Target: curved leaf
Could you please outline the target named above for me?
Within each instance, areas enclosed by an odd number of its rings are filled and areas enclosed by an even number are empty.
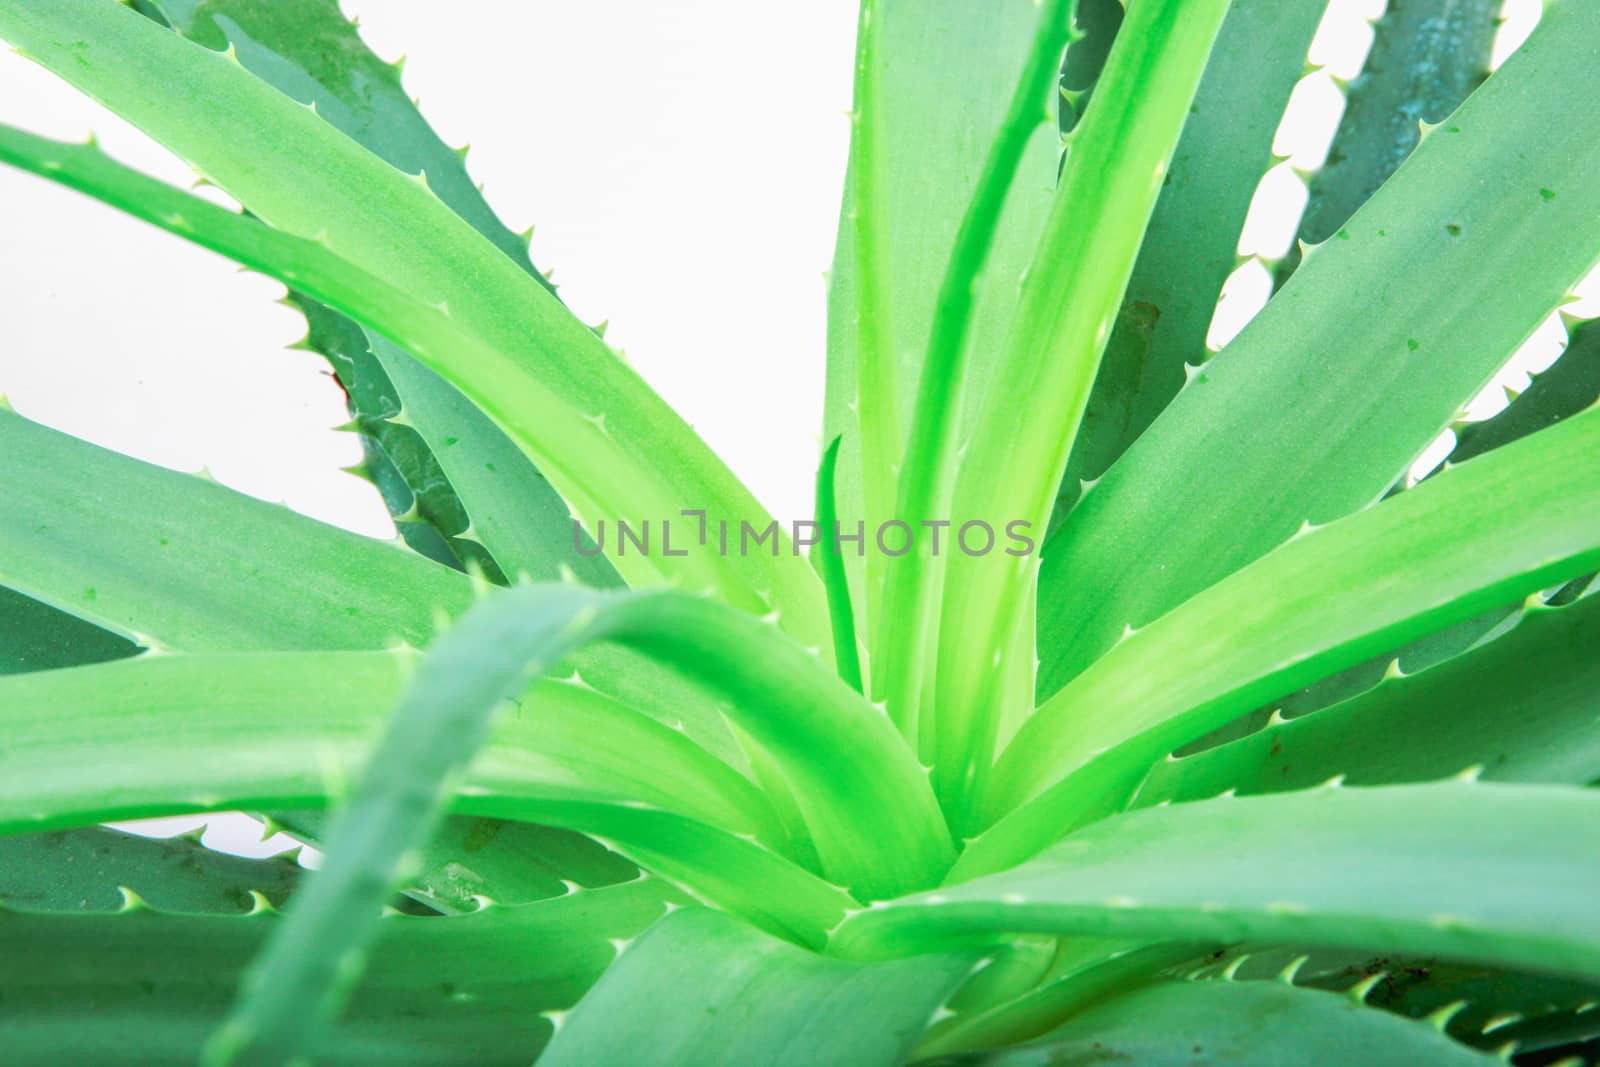
[[[1226,350],[1209,363],[1079,504],[1046,548],[1040,574],[1040,697],[1048,697],[1112,647],[1126,626],[1140,627],[1290,538],[1303,522],[1326,523],[1376,502],[1595,261],[1600,189],[1600,112],[1588,106],[1587,74],[1600,59],[1600,7],[1566,3],[1550,6],[1532,38],[1431,137],[1336,237],[1318,251]],[[1173,536],[1173,515],[1185,516],[1183,536]]]
[[[425,175],[410,179],[241,67],[237,60],[178,37],[112,0],[19,0],[0,9],[0,36],[75,86],[100,100],[181,157],[271,226],[338,251],[330,267],[349,289],[381,277],[395,299],[380,315],[361,314],[294,275],[285,280],[381,332],[455,384],[514,439],[585,519],[675,520],[681,534],[697,527],[680,516],[680,508],[701,506],[714,521],[766,523],[763,509],[676,413],[549,292],[453,213],[430,189]],[[618,571],[634,585],[679,580],[696,589],[711,587],[736,606],[762,614],[779,608],[784,627],[804,643],[822,645],[827,639],[821,584],[797,554],[629,554],[617,550]],[[403,327],[427,308],[466,344],[429,344]],[[279,251],[271,261],[281,274],[305,263]],[[214,121],[219,111],[232,117],[224,128]]]
[[[990,815],[1005,818],[962,856],[967,872],[1009,866],[1069,829],[1124,806],[1149,768],[1179,746],[1306,682],[1590,569],[1600,562],[1600,488],[1591,463],[1600,446],[1599,406],[1539,434],[1465,464],[1368,510],[1298,537],[1131,636],[1038,710],[1013,740],[995,769]]]
[[[1583,785],[1600,777],[1600,598],[1589,597],[1563,608],[1531,607],[1508,634],[1420,673],[1388,678],[1370,691],[1311,714],[1274,723],[1237,741],[1155,766],[1133,802],[1138,806],[1214,795],[1230,789],[1249,794],[1306,788],[1340,774],[1353,785],[1441,779],[1476,765],[1485,779]]]
[[[527,1065],[551,1034],[550,1014],[570,1008],[615,959],[614,941],[636,936],[681,897],[660,881],[644,879],[624,885],[580,892],[522,907],[491,907],[451,919],[386,914],[366,980],[327,1047],[328,1063],[375,1065]],[[0,973],[0,1039],[13,1063],[194,1064],[206,1035],[226,1010],[241,969],[283,919],[268,908],[248,916],[176,915],[138,906],[118,914],[37,914],[0,907],[0,954],[8,963]]]
[[[1363,1006],[1359,998],[1296,987],[1286,982],[1161,982],[1093,1005],[1044,1038],[1017,1048],[926,1063],[930,1067],[1034,1067],[1043,1063],[1066,1067],[1124,1061],[1157,1067],[1275,1067],[1287,1063],[1423,1063],[1445,1067],[1482,1067],[1503,1061],[1455,1042],[1429,1023],[1411,1021]]]
[[[1424,954],[1592,979],[1600,976],[1600,914],[1592,906],[1590,887],[1600,874],[1600,792],[1576,788],[1451,782],[1430,785],[1326,789],[1253,798],[1226,798],[1130,812],[1083,829],[1017,868],[853,914],[836,933],[830,948],[853,958],[898,954],[1024,931],[1115,937],[1281,942]]]
[[[8,737],[0,757],[0,833],[20,833],[106,820],[239,808],[276,811],[326,807],[345,796],[394,702],[409,658],[388,653],[201,656],[170,655],[0,680],[0,715]],[[726,801],[752,792],[666,728],[654,728],[630,713],[615,714],[592,694],[565,683],[542,682],[524,697],[529,713],[502,716],[488,746],[453,792],[453,810],[498,819],[546,823],[600,835],[637,861],[644,846],[676,850],[655,869],[709,899],[802,939],[833,924],[848,898],[748,836],[764,822],[726,809]],[[438,850],[422,850],[420,873],[454,896],[474,894],[486,872],[476,869],[472,848],[483,840],[468,833],[453,854],[447,837]],[[683,809],[732,823],[729,831],[684,815]],[[594,745],[596,732],[616,738],[617,749]]]
[[[1073,133],[1059,188],[1018,294],[1017,307],[978,410],[955,489],[952,516],[1008,531],[1014,522],[1041,536],[1108,336],[1164,176],[1228,4],[1226,0],[1151,0],[1130,8],[1098,85],[1095,104]],[[946,555],[936,676],[935,785],[955,824],[968,825],[992,761],[1003,712],[998,698],[1009,675],[1025,671],[1033,652],[1016,641],[1038,562],[1036,554],[1008,549],[977,556]]]
[[[724,916],[702,909],[685,909],[669,915],[631,946],[561,1025],[540,1067],[573,1067],[634,1061],[647,1048],[650,1063],[659,1067],[743,1067],[750,1064],[791,1067],[827,1064],[842,1067],[890,1067],[899,1063],[956,985],[971,972],[975,958],[965,953],[934,955],[868,965],[818,956],[762,934]]]
[[[97,826],[0,838],[0,905],[30,911],[115,911],[125,904],[124,888],[154,908],[170,912],[213,913],[245,913],[265,904],[281,906],[303,874],[293,852],[263,859],[249,859],[212,850],[199,842],[199,832],[166,838],[150,838],[107,827]]]
[[[328,834],[328,860],[295,901],[291,920],[271,941],[247,978],[234,1014],[208,1047],[214,1062],[281,1062],[301,1051],[345,999],[376,929],[372,919],[390,888],[408,873],[409,850],[428,836],[441,814],[448,781],[464,769],[486,739],[493,715],[505,699],[568,652],[596,640],[618,640],[693,669],[732,700],[739,727],[760,743],[790,782],[828,875],[862,895],[885,895],[936,880],[951,857],[951,845],[921,769],[905,752],[891,726],[846,685],[764,624],[719,605],[679,594],[610,596],[573,587],[543,585],[495,594],[469,613],[426,660],[403,696],[355,791]],[[671,843],[646,840],[635,858],[649,868],[652,855],[672,855]],[[876,819],[879,839],[866,841],[856,832],[864,818]]]

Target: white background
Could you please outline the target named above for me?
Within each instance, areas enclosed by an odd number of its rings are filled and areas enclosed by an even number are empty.
[[[752,0],[534,0],[343,0],[380,56],[408,55],[405,82],[448,144],[473,144],[468,166],[512,229],[536,225],[533,256],[585,321],[610,320],[609,336],[780,517],[804,517],[809,509],[823,391],[824,293],[847,143],[855,14],[853,0],[782,4]],[[275,303],[281,287],[80,196],[28,175],[0,168],[1,390],[21,413],[141,458],[189,471],[205,467],[226,484],[373,535],[394,531],[372,487],[339,469],[361,457],[356,440],[331,428],[345,419],[342,398],[318,355],[284,348],[304,333],[299,316]],[[1229,339],[1267,297],[1267,261],[1286,250],[1306,195],[1302,175],[1320,165],[1342,106],[1341,81],[1358,73],[1384,0],[1334,0],[1274,149],[1285,159],[1264,178],[1212,336],[1213,348]],[[32,64],[0,51],[0,120],[54,136],[82,138],[92,129],[114,155],[180,185],[193,181],[188,168]],[[1565,337],[1551,325],[1501,381],[1524,385],[1523,368],[1549,362]],[[1509,0],[1501,54],[1524,35],[1537,15],[1538,0]],[[1481,415],[1503,402],[1496,387],[1474,409]]]

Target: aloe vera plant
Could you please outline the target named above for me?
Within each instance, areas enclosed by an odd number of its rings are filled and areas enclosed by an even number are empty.
[[[0,1034],[6,1062],[713,1064],[1462,1063],[1600,1055],[1600,594],[1600,331],[1573,318],[1562,358],[1494,419],[1462,425],[1459,415],[1600,257],[1600,6],[1551,0],[1533,37],[1488,76],[1498,2],[1393,0],[1312,195],[1299,246],[1266,308],[1214,358],[1205,334],[1325,0],[862,0],[850,156],[830,290],[825,440],[812,521],[782,526],[552,288],[403,89],[329,0],[0,0],[0,38],[147,132],[244,207],[239,213],[142,175],[99,151],[0,126],[0,157],[283,282],[341,383],[399,537],[379,542],[77,440],[0,407]],[[222,810],[252,811],[325,852],[317,872],[104,829],[105,821]],[[1407,475],[1423,449],[1454,425],[1453,460],[1418,482]]]

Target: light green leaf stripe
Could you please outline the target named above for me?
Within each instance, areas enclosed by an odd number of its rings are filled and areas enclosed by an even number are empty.
[[[420,179],[405,176],[245,70],[236,60],[180,38],[112,0],[18,0],[0,9],[0,37],[153,136],[273,226],[338,251],[325,266],[351,290],[383,278],[390,307],[375,315],[371,304],[331,298],[297,275],[284,280],[389,337],[461,389],[518,443],[584,519],[676,520],[680,545],[689,545],[697,523],[677,517],[682,508],[704,507],[712,521],[767,523],[760,505],[670,408],[551,294],[451,211]],[[761,613],[778,609],[785,628],[805,643],[825,647],[827,636],[822,589],[805,561],[787,550],[776,554],[628,554],[615,561],[631,585],[675,581],[714,589],[736,606]],[[418,336],[409,328],[423,309],[450,342]],[[276,250],[269,264],[305,267],[305,257]],[[218,112],[231,115],[225,129],[214,121]]]
[[[1325,789],[1266,797],[1218,799],[1127,813],[1086,828],[1016,869],[856,913],[834,935],[832,950],[854,958],[898,954],[1024,931],[1077,935],[1326,945],[1440,956],[1587,978],[1600,977],[1600,913],[1593,907],[1592,888],[1600,874],[1600,792],[1572,788],[1449,782],[1431,785]]]
[[[1123,1061],[1157,1067],[1273,1067],[1336,1054],[1340,1063],[1408,1063],[1455,1067],[1489,1067],[1503,1060],[1457,1043],[1428,1021],[1408,1019],[1365,1005],[1355,996],[1298,987],[1286,982],[1171,981],[1154,984],[1092,1005],[1038,1041],[971,1060],[971,1067],[1033,1067],[1041,1063],[1063,1064]]]
[[[1229,0],[1147,0],[1131,7],[1097,87],[1094,105],[1072,135],[1058,191],[1019,293],[1017,308],[961,461],[952,514],[964,523],[981,520],[998,532],[1019,521],[1042,537],[1104,347],[1170,161]],[[1017,645],[1018,619],[1035,575],[1036,555],[998,550],[975,557],[953,552],[946,565],[937,663],[936,788],[956,825],[969,825],[999,734],[1001,682],[1034,654]]]
[[[1600,485],[1593,462],[1600,449],[1599,407],[1453,470],[1365,512],[1304,534],[1129,637],[1045,705],[1026,723],[995,769],[990,818],[1006,818],[961,857],[967,871],[1009,866],[1070,829],[1123,807],[1151,766],[1181,745],[1306,682],[1591,569],[1600,561]]]
[[[896,518],[910,524],[908,551],[888,561],[884,597],[885,623],[875,631],[878,669],[874,671],[874,696],[887,701],[888,712],[907,740],[927,758],[934,750],[934,724],[922,722],[925,684],[930,681],[937,637],[937,608],[943,559],[949,557],[951,534],[947,529],[943,557],[923,524],[949,521],[955,483],[959,422],[968,390],[971,321],[979,294],[977,281],[986,268],[1007,198],[1035,131],[1051,120],[1051,103],[1077,0],[1049,0],[1040,11],[1038,28],[1004,121],[989,149],[974,195],[958,230],[934,310],[926,356],[922,362],[909,439],[899,468]]]
[[[559,1029],[540,1067],[584,1067],[633,1061],[646,1048],[651,1067],[815,1067],[896,1067],[944,1001],[973,969],[973,954],[949,953],[866,965],[804,952],[705,909],[684,909],[671,914],[626,949],[616,963]]]
[[[683,897],[658,879],[641,879],[628,884],[579,892],[521,907],[485,906],[480,912],[446,919],[387,914],[365,981],[326,1048],[326,1063],[381,1067],[447,1067],[465,1062],[486,1067],[526,1067],[549,1039],[554,1013],[571,1008],[617,956],[613,942],[635,937]],[[137,906],[117,914],[40,914],[0,907],[0,954],[8,963],[0,974],[0,1040],[11,1062],[79,1064],[193,1064],[207,1034],[222,1019],[242,969],[284,918],[268,908],[246,916],[186,915]]]
[[[1600,778],[1600,598],[1589,597],[1563,608],[1531,607],[1509,633],[1418,674],[1387,678],[1367,692],[1308,715],[1277,722],[1234,742],[1154,766],[1134,802],[1138,806],[1210,796],[1232,789],[1247,794],[1299,789],[1342,775],[1351,785],[1439,779],[1476,766],[1484,779],[1581,785]]]
[[[1533,36],[1485,85],[1423,142],[1394,176],[1296,275],[1225,351],[1210,362],[1080,503],[1046,549],[1040,575],[1040,697],[1046,698],[1108,650],[1127,626],[1142,626],[1291,537],[1303,522],[1326,523],[1377,501],[1595,262],[1600,240],[1600,110],[1593,108],[1588,76],[1600,62],[1600,7],[1583,3],[1550,4]],[[1174,536],[1172,516],[1184,516],[1182,536]]]
[[[938,287],[949,263],[958,228],[976,189],[986,154],[1004,120],[1041,14],[1034,0],[874,0],[871,13],[876,22],[872,56],[877,112],[859,112],[828,285],[828,361],[823,438],[843,437],[836,480],[839,516],[848,532],[865,520],[865,456],[862,417],[907,426],[915,391],[898,385],[888,395],[861,394],[858,352],[862,301],[873,302],[872,286],[886,289],[893,303],[893,345],[888,370],[896,383],[916,383],[926,353]],[[986,383],[1016,300],[1017,281],[1029,260],[1054,190],[1060,150],[1054,131],[1036,129],[1007,201],[974,305],[968,375],[974,394]],[[866,644],[883,621],[882,554],[869,551],[865,557],[845,555],[857,629]],[[885,230],[887,251],[876,256],[887,277],[861,278],[855,233],[868,222]],[[865,202],[855,174],[868,150],[882,157],[883,181],[875,196],[885,217],[864,219]],[[894,487],[881,488],[887,470],[873,465],[874,509],[894,506]],[[954,70],[984,71],[983,77],[951,78]],[[863,146],[860,137],[877,138],[878,147]]]

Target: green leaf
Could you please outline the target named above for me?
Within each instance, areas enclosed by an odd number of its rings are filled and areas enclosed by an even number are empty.
[[[1209,955],[1217,949],[1211,942],[1173,942],[1150,945],[1134,941],[1091,938],[1052,939],[1060,945],[1049,972],[1033,987],[1011,1001],[995,1003],[986,1010],[940,1020],[917,1048],[920,1055],[947,1055],[1018,1043],[1049,1031],[1063,1019],[1086,1006],[1141,985],[1171,967]],[[959,994],[950,1007],[959,1008],[961,1001]]]
[[[111,0],[20,0],[0,10],[0,37],[144,130],[277,230],[309,241],[260,241],[255,250],[283,280],[384,334],[458,387],[522,448],[589,524],[608,519],[675,521],[681,535],[699,527],[679,515],[684,507],[704,507],[711,522],[766,522],[758,502],[662,400],[551,294],[451,211],[421,178],[408,178],[248,72],[234,59],[180,38]],[[821,585],[798,554],[618,553],[619,573],[633,585],[676,581],[695,591],[710,587],[735,606],[763,615],[778,609],[782,626],[804,643],[821,645],[828,640]],[[100,180],[123,187],[125,198],[81,181],[118,206],[160,220],[176,209],[152,203],[157,190],[132,190],[133,179],[98,165]],[[216,216],[190,205],[176,212],[196,233],[223,228]],[[228,250],[248,265],[262,266],[250,253]],[[224,129],[214,121],[218,112],[233,116]]]
[[[315,105],[318,116],[407,175],[426,171],[430,187],[450,209],[550,292],[555,290],[529,260],[527,238],[510,230],[495,214],[465,169],[466,151],[449,148],[427,123],[401,82],[402,62],[384,63],[363,43],[355,23],[345,19],[333,0],[152,0],[175,31],[218,53],[231,48],[242,67],[302,105]]]
[[[582,834],[559,828],[506,820],[447,816],[421,852],[421,869],[402,890],[406,896],[444,914],[476,911],[484,898],[502,904],[524,904],[563,895],[573,885],[591,889],[630,881],[639,876],[638,866]],[[270,826],[321,847],[329,821],[325,811],[273,812]]]
[[[1600,618],[1600,598],[1590,596],[1564,608],[1530,607],[1508,634],[1420,673],[1389,678],[1368,692],[1309,715],[1276,722],[1239,740],[1189,757],[1156,765],[1138,792],[1136,805],[1211,796],[1233,788],[1244,794],[1300,789],[1342,774],[1352,785],[1440,779],[1476,765],[1487,780],[1584,784],[1600,776]]]
[[[0,448],[6,484],[6,522],[0,525],[0,583],[109,629],[173,649],[327,648],[373,649],[401,641],[424,645],[434,632],[434,612],[458,613],[472,601],[472,583],[465,577],[385,543],[345,532],[189,475],[173,472],[107,451],[0,409]],[[85,483],[97,487],[92,494],[77,489]]]
[[[635,937],[680,897],[658,880],[642,881],[570,895],[521,907],[487,907],[473,914],[446,919],[386,914],[367,978],[326,1050],[328,1063],[373,1065],[528,1064],[552,1032],[548,1014],[570,1008],[615,958],[614,940]],[[139,907],[117,914],[39,914],[0,908],[0,954],[8,963],[0,974],[0,1039],[16,1063],[194,1063],[207,1033],[222,1018],[241,970],[283,918],[268,910],[249,916],[176,915]]]
[[[595,640],[617,640],[694,669],[731,699],[739,727],[761,744],[790,781],[829,876],[863,895],[886,895],[934,882],[953,854],[922,772],[900,746],[891,726],[855,693],[764,624],[703,599],[675,594],[609,596],[574,587],[541,585],[493,595],[464,617],[425,659],[392,716],[351,797],[329,830],[326,863],[295,900],[289,921],[252,966],[234,1014],[209,1047],[214,1062],[282,1062],[301,1052],[346,998],[372,940],[378,906],[417,864],[410,850],[429,837],[444,809],[446,790],[486,741],[494,713],[529,681],[572,650]],[[637,788],[661,774],[650,755],[618,738],[616,744],[640,760]],[[867,818],[876,818],[881,836],[869,842],[853,831]],[[669,847],[648,842],[639,862],[649,867],[648,853]],[[630,798],[636,794],[601,783],[599,790]],[[586,785],[598,779],[580,770],[571,782]],[[614,729],[581,731],[586,736],[616,736]]]
[[[1123,807],[1151,766],[1175,749],[1274,697],[1321,676],[1589,569],[1600,561],[1600,484],[1592,477],[1590,459],[1600,447],[1599,408],[1446,473],[1358,515],[1306,532],[1129,637],[1039,709],[1009,746],[995,769],[990,818],[1007,817],[964,853],[961,863],[976,871],[1017,862],[1072,827]],[[1116,716],[1094,713],[1110,706],[1122,709]]]
[[[137,654],[138,646],[124,637],[114,634],[10,589],[0,586],[0,675],[48,669],[82,663],[107,661]]]
[[[1107,336],[1117,312],[1145,229],[1228,3],[1224,0],[1152,0],[1131,8],[1099,82],[1096,102],[1073,133],[1058,192],[1018,294],[1017,308],[976,416],[955,489],[953,515],[1009,533],[1016,522],[1042,536]],[[968,824],[992,759],[1002,715],[1000,697],[1009,674],[1025,670],[1033,652],[1015,640],[1037,566],[1036,554],[1009,548],[988,553],[947,555],[937,661],[936,788],[957,826]]]
[[[908,741],[926,757],[931,755],[934,731],[922,727],[922,712],[932,671],[942,559],[951,554],[947,532],[944,557],[939,552],[937,527],[929,538],[926,526],[931,522],[949,525],[959,443],[957,438],[970,372],[969,341],[980,282],[997,238],[1005,202],[1036,131],[1050,119],[1050,103],[1077,0],[1051,0],[1041,8],[1037,29],[1003,122],[984,160],[977,187],[961,221],[939,289],[930,329],[927,353],[921,365],[911,427],[903,458],[896,463],[898,492],[894,518],[909,523],[907,551],[886,563],[884,617],[894,622],[878,628],[873,690]]]
[[[1033,0],[997,0],[977,6],[960,0],[876,0],[870,5],[872,42],[859,35],[857,79],[869,81],[867,109],[859,107],[829,284],[827,385],[823,438],[843,437],[836,478],[839,519],[848,533],[867,522],[868,551],[844,555],[858,631],[867,642],[884,617],[880,599],[883,555],[870,546],[877,523],[892,518],[895,490],[884,457],[897,458],[903,444],[898,428],[910,424],[913,393],[897,384],[917,382],[928,345],[937,291],[988,151],[1004,121],[1041,14]],[[1036,129],[1017,172],[973,307],[968,375],[974,395],[983,390],[1016,300],[1016,282],[1028,263],[1054,189],[1060,147],[1052,130]],[[881,331],[864,366],[858,356],[864,302],[893,322],[866,325]],[[869,154],[875,162],[865,190],[859,175]],[[870,249],[858,249],[857,229],[868,229]],[[870,446],[862,438],[869,426],[877,436]],[[970,76],[951,78],[952,70],[968,71]],[[861,257],[872,265],[863,278]]]
[[[1079,497],[1082,483],[1095,481],[1137,438],[1187,382],[1188,366],[1207,359],[1206,339],[1223,283],[1237,265],[1241,230],[1259,180],[1272,160],[1272,143],[1291,91],[1303,73],[1311,39],[1327,6],[1324,0],[1234,0],[1222,25],[1169,168],[1098,371],[1057,497],[1050,525],[1056,527]]]
[[[366,744],[396,702],[414,659],[410,653],[258,653],[235,655],[165,655],[78,669],[37,673],[0,680],[11,739],[4,760],[18,780],[3,791],[5,817],[17,821],[33,806],[59,825],[226,805],[263,807],[276,796],[288,801],[341,793],[348,773],[359,765]],[[530,710],[505,717],[460,790],[479,797],[536,797],[552,787],[577,788],[666,808],[783,847],[784,834],[767,804],[748,781],[670,729],[585,687],[546,679],[513,694]],[[259,754],[248,776],[226,760],[230,730],[253,740]],[[281,750],[298,736],[311,748],[301,756]],[[201,751],[212,753],[216,765],[187,769]],[[106,767],[121,767],[108,783]],[[74,737],[93,736],[73,748]],[[318,707],[305,707],[313,693]]]
[[[31,911],[116,911],[126,903],[124,888],[151,906],[167,912],[216,913],[246,913],[264,904],[281,907],[303,874],[293,852],[257,860],[215,851],[201,844],[198,832],[166,838],[150,838],[107,827],[95,827],[0,838],[0,905]]]
[[[1018,868],[855,913],[835,934],[831,948],[849,957],[899,954],[1019,932],[1200,940],[1285,942],[1424,954],[1591,979],[1600,976],[1600,915],[1592,906],[1590,888],[1600,869],[1600,792],[1563,787],[1450,782],[1429,785],[1317,790],[1250,798],[1226,798],[1130,812],[1084,828]]]
[[[827,958],[800,950],[707,909],[683,909],[670,915],[633,943],[558,1029],[540,1067],[569,1067],[630,1062],[648,1049],[649,1062],[660,1067],[740,1067],[751,1064],[792,1067],[826,1064],[842,1067],[888,1067],[899,1064],[940,1006],[972,969],[974,958],[964,952],[869,964]]]
[[[1308,953],[1297,947],[1270,949],[1250,946],[1215,955],[1184,977],[1208,979],[1223,976],[1245,981],[1272,979],[1289,970],[1297,986],[1340,992],[1364,990],[1364,1003],[1410,1019],[1427,1019],[1458,1041],[1488,1050],[1500,1050],[1515,1041],[1518,1054],[1532,1051],[1588,1013],[1591,1027],[1600,1028],[1600,1020],[1584,1010],[1584,1004],[1595,1004],[1600,986],[1557,977],[1444,961],[1432,956],[1386,956],[1347,951],[1316,950]]]
[[[846,569],[840,547],[833,535],[838,528],[837,483],[837,461],[842,437],[836,436],[824,452],[817,472],[814,513],[820,537],[811,550],[812,560],[826,588],[836,664],[840,677],[859,692],[863,687],[860,656]]]
[[[1381,186],[1420,144],[1423,123],[1442,123],[1488,75],[1490,57],[1503,5],[1502,0],[1412,0],[1391,6],[1373,25],[1373,43],[1360,75],[1348,86],[1344,112],[1324,165],[1310,176],[1310,196],[1299,230],[1299,239],[1311,245],[1328,240]],[[1278,268],[1279,284],[1293,271],[1301,259],[1296,248]]]
[[[1600,10],[1589,4],[1553,5],[1528,43],[1427,141],[1332,241],[1320,249],[1224,352],[1207,365],[1080,503],[1046,548],[1040,578],[1040,696],[1047,697],[1104,653],[1128,625],[1140,627],[1292,536],[1303,522],[1324,523],[1377,501],[1595,260],[1593,219],[1600,206],[1600,113],[1589,107],[1583,80],[1600,58]],[[1182,537],[1173,535],[1174,515],[1184,516]]]
[[[1031,1067],[1038,1065],[1082,1065],[1124,1061],[1157,1067],[1275,1067],[1287,1063],[1423,1063],[1445,1067],[1499,1063],[1498,1059],[1456,1043],[1430,1023],[1411,1021],[1364,1006],[1358,997],[1300,988],[1285,982],[1161,982],[1090,1006],[1044,1038],[1017,1048],[937,1061],[940,1067]]]
[[[605,559],[572,551],[572,524],[566,505],[516,446],[458,392],[380,336],[366,334],[346,319],[340,331],[316,320],[336,313],[296,298],[312,325],[308,343],[335,362],[364,430],[375,437],[416,495],[424,497],[421,512],[453,546],[470,524],[501,574],[557,579],[562,563],[594,585],[619,583]],[[218,52],[231,48],[242,66],[301,104],[315,105],[318,115],[404,173],[424,173],[439,199],[545,287],[554,290],[528,259],[526,238],[510,231],[496,217],[465,170],[465,152],[449,149],[425,122],[401,83],[399,66],[383,63],[366,46],[335,4],[320,0],[263,3],[258,0],[161,0],[165,17],[180,33]],[[465,505],[467,522],[453,517]]]
[[[1532,384],[1499,413],[1486,420],[1459,425],[1456,430],[1457,442],[1447,461],[1454,465],[1537,431],[1579,412],[1600,398],[1600,324],[1593,319],[1569,324],[1570,334],[1567,346],[1557,361],[1546,370],[1533,376]]]
[[[27,832],[99,821],[210,810],[323,808],[344,798],[398,694],[409,655],[386,653],[310,653],[153,657],[0,680],[0,710],[8,740],[0,758],[0,833]],[[749,837],[763,825],[728,810],[751,800],[751,787],[673,734],[567,683],[541,681],[524,699],[542,712],[502,716],[488,746],[453,793],[454,811],[497,819],[546,823],[603,836],[633,860],[649,855],[660,873],[691,884],[697,894],[803,939],[833,924],[848,898]],[[477,870],[471,846],[454,851],[448,837],[422,859],[472,893]],[[680,809],[733,818],[727,831],[680,813]],[[645,850],[671,846],[675,855],[666,861]],[[614,738],[618,748],[594,746],[595,734]]]

